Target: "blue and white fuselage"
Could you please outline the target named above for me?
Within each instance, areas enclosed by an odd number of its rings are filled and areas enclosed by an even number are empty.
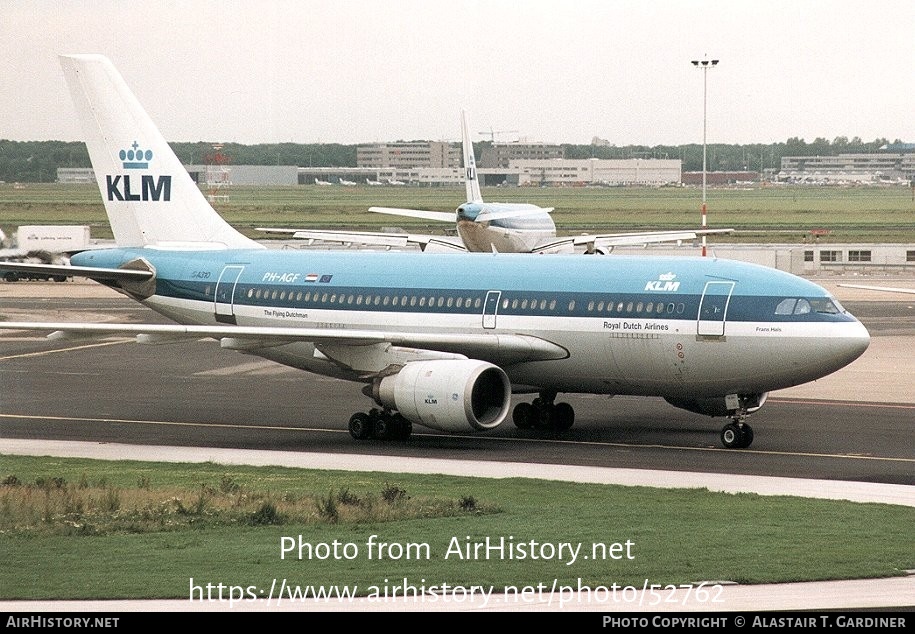
[[[73,265],[116,268],[142,258],[155,270],[155,292],[142,303],[182,324],[324,328],[344,333],[347,329],[436,334],[460,339],[461,334],[529,336],[566,351],[547,359],[512,359],[506,364],[498,345],[476,357],[501,364],[517,390],[653,395],[675,399],[723,397],[728,394],[760,394],[810,381],[842,368],[866,349],[870,337],[862,325],[817,285],[793,275],[741,262],[695,258],[590,257],[560,256],[562,260],[513,254],[425,256],[407,253],[369,253],[240,250],[188,252],[144,248],[86,252],[73,257]],[[255,351],[257,355],[300,359],[294,365],[313,372],[327,365],[325,355],[314,356],[311,344],[294,343],[305,350],[295,353],[284,346]],[[337,362],[334,371],[360,381],[385,367],[349,367]]]

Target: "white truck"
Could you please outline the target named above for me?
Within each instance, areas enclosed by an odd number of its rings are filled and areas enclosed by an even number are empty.
[[[90,227],[82,225],[27,225],[18,227],[15,237],[16,248],[27,252],[42,251],[54,254],[71,253],[83,250],[89,246],[90,238]]]

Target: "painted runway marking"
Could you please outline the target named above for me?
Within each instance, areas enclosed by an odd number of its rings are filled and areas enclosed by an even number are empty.
[[[77,346],[73,346],[65,348],[35,352],[12,355],[4,357],[0,357],[0,361],[33,357],[45,356],[53,354],[93,348],[103,347],[115,345],[120,345],[126,343],[134,343],[134,339],[111,341]]]
[[[483,440],[493,442],[517,442],[537,444],[554,444],[620,448],[631,449],[658,449],[682,451],[691,451],[769,455],[795,457],[836,459],[907,463],[915,464],[915,458],[887,457],[856,454],[834,454],[803,452],[769,451],[746,449],[739,450],[714,447],[698,447],[652,444],[640,444],[552,439],[522,438],[447,435],[448,439],[461,438],[478,441]],[[246,429],[343,434],[350,434],[347,430],[342,430],[283,426],[212,423],[126,419],[31,415],[19,414],[0,414],[0,419],[86,422],[120,424],[152,425],[178,427],[207,427],[229,429]],[[414,436],[435,438],[442,436],[414,432]]]
[[[227,367],[201,371],[194,373],[194,376],[228,376],[245,374],[252,375],[270,375],[300,372],[294,368],[283,366],[272,361],[261,361],[259,362],[250,362]]]

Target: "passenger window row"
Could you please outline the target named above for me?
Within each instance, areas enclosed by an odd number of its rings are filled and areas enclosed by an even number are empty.
[[[485,297],[460,294],[440,295],[426,295],[395,293],[377,294],[352,293],[318,290],[314,291],[288,290],[252,286],[245,289],[239,288],[240,295],[251,302],[264,301],[289,302],[301,308],[326,306],[414,308],[436,308],[481,311]],[[565,314],[625,315],[629,316],[636,315],[653,316],[683,314],[687,306],[682,302],[619,300],[610,298],[603,300],[590,300],[585,303],[570,299],[565,304]],[[563,300],[555,298],[521,297],[506,297],[504,292],[499,307],[501,314],[534,312],[543,313],[556,313],[562,310]],[[203,291],[207,298],[212,297],[213,287],[208,285]]]

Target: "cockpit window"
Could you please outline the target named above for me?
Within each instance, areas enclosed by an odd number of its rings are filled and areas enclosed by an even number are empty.
[[[787,298],[780,301],[775,310],[775,315],[805,315],[814,312],[822,314],[840,314],[845,311],[837,301],[828,297],[823,298],[802,299],[792,298]]]
[[[838,314],[843,312],[841,308],[834,300],[827,298],[823,298],[819,299],[814,299],[810,301],[815,312],[829,314]]]
[[[777,306],[775,312],[776,315],[791,315],[794,311],[795,305],[797,302],[797,300],[793,298],[789,298],[781,301]]]

